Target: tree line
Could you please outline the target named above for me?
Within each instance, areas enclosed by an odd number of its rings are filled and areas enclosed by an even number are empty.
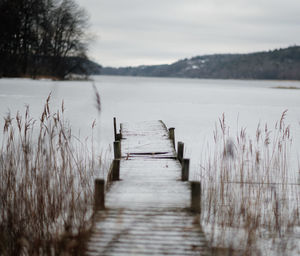
[[[198,56],[193,58],[180,60],[171,64],[147,66],[117,68],[107,67],[102,68],[101,74],[106,75],[142,76],[171,77],[202,78],[227,79],[269,79],[292,80],[300,80],[300,46],[291,46],[291,47],[269,51],[259,52],[247,54],[219,54]]]
[[[33,77],[46,76],[58,78],[62,79],[75,70],[79,70],[83,69],[81,61],[87,59],[87,54],[88,38],[86,33],[88,26],[88,14],[72,0],[0,0],[0,77],[23,76]]]

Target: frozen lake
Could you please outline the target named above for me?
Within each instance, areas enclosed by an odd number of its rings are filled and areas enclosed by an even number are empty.
[[[113,143],[113,130],[112,117],[117,117],[118,122],[130,122],[152,120],[163,120],[168,127],[175,127],[176,139],[185,142],[186,156],[191,158],[192,171],[196,171],[199,167],[200,156],[213,141],[213,130],[221,115],[225,112],[226,122],[233,134],[239,127],[245,127],[248,133],[255,135],[255,131],[259,121],[263,125],[267,122],[270,128],[279,120],[282,112],[288,108],[286,123],[291,125],[294,148],[292,154],[293,166],[298,165],[297,160],[299,153],[297,147],[300,143],[300,90],[292,89],[275,89],[274,87],[300,87],[300,82],[290,81],[261,81],[239,80],[214,80],[162,78],[121,77],[105,76],[94,76],[92,81],[60,81],[17,79],[0,79],[0,113],[2,117],[9,111],[14,115],[17,111],[24,112],[24,106],[29,105],[33,116],[38,118],[42,111],[45,100],[49,93],[52,92],[51,105],[53,111],[58,108],[64,99],[66,110],[66,117],[70,120],[74,133],[80,133],[81,139],[91,134],[92,121],[97,120],[96,136],[101,148],[105,150]],[[101,96],[102,110],[100,117],[97,113],[93,88],[93,82],[98,89]],[[3,126],[3,118],[1,118],[0,125]]]

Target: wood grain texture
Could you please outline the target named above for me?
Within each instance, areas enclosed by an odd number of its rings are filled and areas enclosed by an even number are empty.
[[[199,216],[190,212],[190,200],[191,192],[189,182],[181,182],[181,164],[176,158],[176,153],[165,125],[160,121],[153,121],[134,124],[125,123],[121,125],[122,138],[121,143],[122,158],[120,162],[120,181],[113,182],[106,196],[106,210],[96,212],[92,234],[88,243],[86,255],[99,255],[209,255],[206,239],[199,223]]]

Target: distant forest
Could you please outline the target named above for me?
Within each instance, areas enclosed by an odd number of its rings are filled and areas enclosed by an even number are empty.
[[[189,59],[180,60],[172,64],[118,68],[114,68],[108,67],[102,68],[101,74],[106,75],[140,76],[167,77],[203,78],[224,79],[271,79],[294,80],[300,80],[300,47],[298,46],[291,47],[269,51],[246,54],[220,54],[199,56]]]
[[[88,27],[88,17],[84,10],[77,5],[73,0],[0,0],[0,76],[11,77],[26,76],[31,77],[48,76],[54,78],[64,79],[69,73],[76,73],[85,74],[91,70],[91,63],[87,58],[87,54],[88,39],[86,35],[86,31]],[[97,74],[99,68],[92,71]]]

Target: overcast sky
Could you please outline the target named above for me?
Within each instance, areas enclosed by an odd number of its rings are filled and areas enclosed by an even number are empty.
[[[215,53],[244,53],[262,50],[266,50],[300,44],[300,0],[76,0],[80,6],[84,7],[90,16],[91,32],[94,36],[94,41],[91,45],[89,54],[90,58],[105,66],[129,66],[171,63],[183,58]]]

